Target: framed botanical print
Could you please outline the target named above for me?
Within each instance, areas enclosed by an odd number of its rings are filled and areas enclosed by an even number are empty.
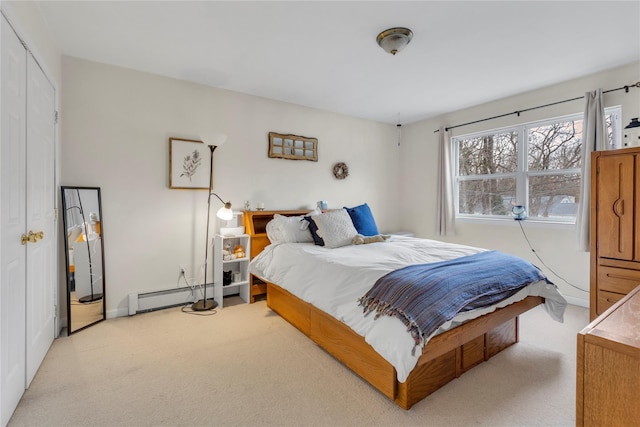
[[[210,185],[210,181],[212,172],[209,159],[210,155],[210,148],[201,141],[176,138],[169,138],[169,187],[175,189],[208,189]]]

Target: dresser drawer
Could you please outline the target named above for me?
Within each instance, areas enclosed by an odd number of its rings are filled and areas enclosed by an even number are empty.
[[[635,288],[640,284],[640,270],[635,270],[622,268],[610,267],[600,265],[598,268],[598,291],[606,291],[625,295]]]
[[[597,314],[599,315],[603,313],[626,295],[624,294],[616,293],[604,291],[598,291],[597,296]]]

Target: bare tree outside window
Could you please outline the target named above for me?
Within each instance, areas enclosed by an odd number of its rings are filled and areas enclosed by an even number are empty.
[[[541,175],[530,175],[528,181],[529,187],[529,216],[546,218],[553,217],[568,217],[575,218],[580,194],[580,176],[582,140],[582,120],[576,120],[555,123],[548,125],[528,128],[528,172],[546,171],[553,172],[564,172]],[[574,170],[576,173],[566,173]]]
[[[516,194],[515,179],[514,175],[517,170],[517,155],[518,137],[515,132],[510,132],[486,135],[479,137],[462,140],[459,144],[459,174],[470,177],[459,184],[459,212],[469,214],[492,215],[508,215],[507,206],[503,201],[515,199]],[[507,174],[504,178],[495,178],[487,179],[487,175],[494,176]]]

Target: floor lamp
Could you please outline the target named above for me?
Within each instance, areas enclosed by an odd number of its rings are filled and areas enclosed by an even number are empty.
[[[225,202],[215,193],[213,193],[213,154],[217,146],[209,145],[210,153],[210,176],[208,200],[206,235],[205,261],[204,268],[204,282],[203,299],[193,303],[191,307],[193,311],[204,311],[216,308],[218,304],[213,298],[211,300],[207,300],[207,282],[209,235],[210,226],[209,226],[211,202],[211,195],[215,196],[225,205],[217,211],[217,217],[223,220],[230,220],[233,218],[233,214],[230,202]]]

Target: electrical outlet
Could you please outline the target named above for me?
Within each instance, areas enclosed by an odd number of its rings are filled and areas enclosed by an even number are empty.
[[[184,265],[180,264],[179,267],[179,273],[184,276],[185,274],[185,269]]]

